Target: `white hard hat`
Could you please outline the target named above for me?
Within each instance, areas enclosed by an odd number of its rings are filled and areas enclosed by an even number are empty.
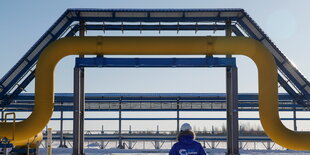
[[[189,123],[186,123],[182,124],[182,125],[180,130],[183,131],[191,131],[192,129],[191,125]]]

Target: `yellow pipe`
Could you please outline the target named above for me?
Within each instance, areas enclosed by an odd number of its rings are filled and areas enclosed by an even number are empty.
[[[263,127],[268,136],[275,142],[284,147],[294,150],[310,150],[310,132],[295,132],[288,129],[283,125],[279,118],[278,105],[277,69],[274,59],[270,52],[260,43],[252,39],[243,37],[71,37],[58,40],[48,46],[41,55],[37,63],[35,87],[35,105],[34,110],[27,120],[16,123],[16,127],[15,140],[21,140],[26,139],[36,134],[42,130],[48,122],[53,112],[54,92],[54,70],[57,63],[64,57],[70,55],[94,55],[98,54],[111,55],[205,55],[209,54],[216,55],[224,55],[228,54],[235,55],[245,55],[252,59],[257,65],[259,77],[259,109],[260,119]],[[0,136],[5,136],[11,139],[11,123],[2,123],[0,126]]]
[[[42,132],[40,132],[34,136],[30,137],[32,138],[26,139],[25,139],[17,141],[15,141],[17,140],[13,141],[14,146],[18,148],[27,148],[28,145],[31,148],[36,148],[37,142],[41,142],[43,140],[43,136]]]
[[[16,119],[16,115],[13,111],[12,113],[5,113],[5,123],[7,123],[7,116],[9,115],[13,115],[12,132],[12,137],[11,141],[14,140],[15,134],[15,129]]]

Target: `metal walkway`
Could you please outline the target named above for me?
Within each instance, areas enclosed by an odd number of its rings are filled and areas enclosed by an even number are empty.
[[[173,134],[126,134],[122,133],[122,139],[125,140],[131,140],[135,141],[140,140],[148,141],[161,140],[175,141],[177,135]],[[86,132],[85,133],[85,139],[88,140],[116,140],[120,139],[118,134],[90,134]],[[210,135],[202,134],[198,134],[196,140],[201,141],[227,141],[227,136],[225,135],[216,135],[208,134]],[[265,135],[258,136],[248,135],[243,135],[238,139],[242,142],[247,141],[270,141],[272,140]],[[73,134],[67,134],[64,134],[64,139],[68,140],[72,140],[73,138]],[[61,138],[59,134],[53,134],[53,139],[57,140]]]
[[[40,54],[48,44],[60,38],[68,36],[74,36],[79,30],[106,31],[118,31],[131,30],[143,32],[144,31],[170,31],[186,31],[190,30],[196,32],[201,30],[218,31],[223,31],[230,29],[234,32],[235,36],[244,36],[253,38],[264,44],[274,56],[278,66],[279,82],[284,89],[293,97],[296,102],[302,105],[306,105],[310,98],[310,86],[309,82],[301,73],[290,61],[274,44],[270,39],[243,9],[68,9],[43,35],[26,53],[3,77],[0,81],[0,94],[1,106],[7,105],[34,79],[35,66]],[[85,22],[86,25],[82,27],[78,26],[80,21]]]
[[[226,101],[226,93],[85,93],[85,107],[87,111],[118,111],[120,107],[124,111],[200,111],[226,111],[227,106]],[[34,93],[22,93],[14,99],[12,103],[4,108],[5,112],[12,111],[14,112],[19,111],[32,111],[34,104]],[[238,96],[238,111],[258,111],[258,94],[252,93],[240,93]],[[56,93],[55,98],[54,111],[73,111],[73,93]],[[303,106],[295,103],[290,95],[286,94],[279,94],[279,111],[308,111]]]

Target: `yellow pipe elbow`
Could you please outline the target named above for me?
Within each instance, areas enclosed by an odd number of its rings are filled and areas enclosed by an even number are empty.
[[[21,148],[27,148],[28,145],[31,148],[36,148],[36,146],[39,141],[40,144],[43,139],[43,135],[41,131],[40,133],[39,133],[32,137],[28,139],[25,139],[17,141],[15,141],[17,140],[13,141],[13,145],[16,147]]]
[[[71,37],[64,38],[54,42],[47,47],[41,55],[37,63],[35,87],[35,105],[34,110],[27,120],[16,123],[16,132],[15,136],[17,141],[29,138],[42,130],[48,122],[53,112],[54,94],[54,70],[57,63],[64,57],[70,55],[94,55],[98,54],[111,55],[204,55],[208,54],[217,55],[223,55],[227,54],[236,55],[245,55],[252,59],[257,65],[259,77],[259,113],[261,122],[264,129],[267,134],[273,141],[286,148],[294,150],[310,150],[310,145],[309,141],[310,137],[310,132],[295,132],[288,129],[284,126],[280,120],[278,110],[277,68],[272,54],[260,43],[256,40],[244,37]],[[0,128],[0,136],[4,136],[10,138],[12,125],[11,123],[1,123]]]

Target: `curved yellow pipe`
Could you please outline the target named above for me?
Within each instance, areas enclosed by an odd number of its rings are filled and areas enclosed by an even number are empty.
[[[32,137],[28,139],[25,139],[17,141],[15,141],[17,140],[13,141],[14,146],[20,148],[26,148],[28,146],[31,148],[36,148],[37,142],[41,142],[43,140],[43,136],[42,132],[39,132],[39,133]]]
[[[295,132],[288,129],[283,125],[279,118],[278,109],[278,104],[277,69],[274,59],[270,52],[260,43],[252,39],[243,37],[71,37],[58,40],[49,45],[41,55],[37,63],[35,87],[35,105],[34,110],[27,120],[16,123],[16,132],[15,136],[16,140],[22,140],[31,137],[42,130],[48,122],[53,112],[54,92],[54,70],[57,63],[64,57],[70,55],[91,55],[95,54],[114,55],[204,55],[208,54],[219,55],[229,54],[236,55],[244,55],[250,57],[257,65],[259,76],[259,109],[260,119],[263,127],[268,136],[275,142],[284,147],[295,150],[310,150],[310,132]],[[0,124],[0,136],[5,136],[9,138],[12,134],[10,130],[12,126],[10,123]]]

